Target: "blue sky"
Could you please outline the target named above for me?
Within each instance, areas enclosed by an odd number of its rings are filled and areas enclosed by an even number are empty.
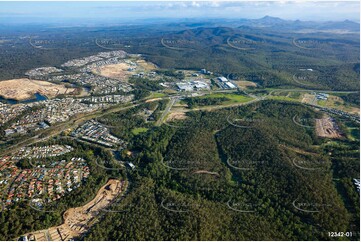
[[[253,1],[240,1],[236,2],[214,1],[188,1],[148,2],[135,1],[131,2],[0,2],[0,23],[15,22],[25,22],[29,23],[36,22],[70,22],[76,20],[81,22],[90,19],[101,22],[115,22],[119,23],[141,19],[156,18],[260,18],[266,15],[294,20],[298,19],[303,20],[318,20],[322,21],[333,20],[351,20],[359,22],[359,17],[360,5],[359,1],[338,2],[334,1],[299,1],[295,2],[287,1],[273,1],[269,2]]]

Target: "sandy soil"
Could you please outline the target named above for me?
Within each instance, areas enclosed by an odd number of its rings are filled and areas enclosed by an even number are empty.
[[[154,99],[149,99],[144,102],[147,103],[157,101],[163,99],[161,98],[152,98]]]
[[[166,121],[182,120],[186,119],[187,117],[184,112],[174,112],[170,113],[167,117]]]
[[[150,62],[146,62],[145,60],[137,60],[136,62],[139,66],[140,67],[144,69],[145,70],[153,70],[157,69],[157,66],[154,64]]]
[[[317,135],[321,137],[332,138],[338,138],[342,137],[342,135],[337,125],[331,118],[327,117],[328,118],[316,119],[316,131]]]
[[[249,81],[234,81],[234,83],[238,85],[240,87],[257,87],[257,84],[253,82]]]
[[[91,71],[95,74],[107,77],[124,81],[128,80],[127,79],[126,77],[130,76],[132,73],[129,71],[127,70],[131,67],[129,64],[125,63],[118,63],[120,64],[115,64],[102,66],[94,69]]]
[[[34,232],[27,234],[28,238],[31,237],[38,241],[53,240],[60,241],[71,240],[79,236],[87,231],[96,220],[97,216],[101,210],[107,207],[120,193],[126,189],[126,182],[122,182],[118,180],[114,179],[110,179],[98,192],[95,198],[85,205],[80,207],[68,209],[63,215],[64,223],[59,226],[49,228],[49,229]]]
[[[0,96],[1,96],[7,99],[24,100],[33,98],[35,93],[39,93],[48,97],[52,98],[60,94],[71,94],[77,89],[73,88],[67,88],[63,85],[56,84],[45,81],[33,80],[24,78],[22,79],[17,79],[2,81],[0,83]]]
[[[315,95],[306,93],[307,94],[304,94],[301,102],[305,103],[309,103],[312,104],[314,99],[315,99]]]

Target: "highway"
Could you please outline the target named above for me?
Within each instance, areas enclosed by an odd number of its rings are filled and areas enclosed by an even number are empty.
[[[170,100],[167,105],[165,110],[162,113],[161,117],[157,120],[156,125],[159,126],[162,124],[166,116],[169,112],[173,106],[179,99],[179,97],[171,97]]]
[[[108,114],[121,111],[135,107],[150,101],[151,98],[150,98],[131,102],[133,103],[116,105],[104,110],[100,110],[95,112],[76,116],[66,122],[57,124],[47,129],[37,133],[34,137],[26,138],[16,144],[8,147],[3,147],[7,150],[2,151],[2,155],[10,154],[24,146],[28,146],[49,139],[49,138],[57,135],[66,130],[75,128],[85,121],[104,116]],[[334,91],[324,90],[302,89],[272,89],[267,96],[261,98],[248,93],[242,89],[238,89],[254,99],[250,101],[242,103],[237,103],[220,105],[214,106],[200,107],[192,109],[183,109],[182,112],[199,111],[209,111],[217,109],[247,105],[267,99],[272,93],[277,91],[310,92],[340,93],[358,93],[358,91]],[[168,95],[157,100],[171,99],[160,118],[156,123],[157,126],[161,125],[175,103],[180,99],[189,95],[185,93],[176,93],[178,94]],[[236,91],[234,90],[228,90],[204,91],[197,92],[200,94],[223,93],[231,93]],[[324,108],[320,106],[308,104],[311,106],[318,108]]]

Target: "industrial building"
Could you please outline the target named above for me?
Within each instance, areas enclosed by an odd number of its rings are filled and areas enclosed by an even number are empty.
[[[205,83],[207,82],[197,81],[190,81],[186,82],[176,83],[179,92],[180,91],[186,91],[203,90],[209,90],[210,88],[209,84]]]
[[[221,82],[228,82],[228,79],[225,77],[218,77],[217,79]]]

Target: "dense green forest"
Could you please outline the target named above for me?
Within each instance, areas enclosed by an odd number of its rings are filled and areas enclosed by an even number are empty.
[[[70,59],[88,56],[106,50],[96,44],[96,40],[106,39],[118,43],[110,50],[123,49],[129,53],[140,54],[149,61],[153,62],[161,68],[170,69],[187,69],[198,70],[204,68],[220,75],[229,75],[243,79],[256,82],[262,87],[303,87],[333,90],[359,90],[360,69],[359,50],[359,35],[355,34],[309,33],[284,32],[273,29],[262,29],[251,27],[208,27],[188,28],[181,26],[159,25],[161,26],[116,27],[100,29],[88,28],[81,30],[76,28],[39,30],[35,28],[31,28],[21,31],[5,32],[7,41],[0,45],[1,69],[0,80],[22,77],[27,70],[41,66],[59,66]],[[23,37],[35,34],[39,40],[46,40],[54,45],[51,50],[45,50],[34,48],[30,45],[31,40]],[[307,75],[304,83],[295,81],[294,76],[302,69],[313,69],[316,76],[308,80]],[[185,77],[176,71],[164,71],[163,75],[181,78]],[[139,80],[134,80],[134,84],[143,87],[148,90],[155,87]]]
[[[208,112],[198,111],[188,112],[186,120],[172,122],[168,125],[154,126],[154,122],[148,122],[141,114],[143,109],[164,111],[167,100],[157,102],[146,103],[118,113],[108,114],[96,120],[107,125],[113,134],[125,140],[131,155],[126,152],[120,152],[120,159],[136,164],[136,169],[106,170],[96,165],[95,161],[114,161],[112,154],[102,148],[63,137],[53,139],[37,145],[58,144],[68,144],[74,147],[75,151],[56,158],[48,158],[47,161],[75,156],[84,157],[91,169],[91,176],[81,187],[45,209],[53,212],[40,212],[31,208],[25,203],[1,212],[0,219],[1,239],[8,240],[27,232],[54,226],[62,222],[61,214],[68,208],[81,205],[92,199],[97,191],[110,177],[127,178],[131,186],[125,197],[101,213],[100,220],[80,240],[334,240],[327,235],[329,231],[352,231],[354,236],[345,240],[359,240],[359,195],[351,179],[358,178],[359,164],[359,140],[343,138],[338,140],[322,139],[317,137],[313,129],[306,128],[314,119],[323,116],[309,107],[294,103],[277,101],[264,101],[243,106]],[[343,129],[356,126],[348,121],[337,119]],[[148,128],[145,132],[134,135],[130,130],[141,127]],[[23,168],[30,167],[29,160],[23,159],[17,165]],[[103,164],[107,167],[116,167],[115,162]],[[305,125],[304,128],[294,121],[294,117]]]
[[[353,93],[346,95],[342,95],[341,98],[345,101],[352,104],[360,105],[360,93]]]
[[[132,189],[123,201],[112,208],[122,212],[110,213],[85,236],[85,240],[333,240],[328,236],[328,231],[353,231],[354,237],[343,239],[357,240],[359,236],[358,209],[359,196],[350,178],[357,178],[357,172],[360,167],[357,159],[342,160],[341,154],[352,154],[350,158],[359,156],[358,141],[338,140],[339,146],[330,146],[330,140],[317,138],[314,130],[299,126],[292,120],[295,115],[305,120],[319,117],[320,114],[305,106],[286,102],[264,101],[244,107],[232,108],[209,112],[190,112],[187,120],[174,122],[174,126],[163,125],[149,130],[136,136],[130,141],[129,148],[139,155],[127,158],[137,165],[137,169],[129,174],[132,185]],[[237,122],[248,125],[247,129],[236,126]],[[298,164],[310,169],[301,169]]]
[[[203,106],[216,105],[221,104],[226,101],[228,101],[231,99],[224,97],[217,97],[205,98],[201,98],[197,97],[199,98],[185,98],[184,100],[187,104],[189,108],[192,108],[198,106]]]
[[[249,87],[249,93],[260,96],[269,94],[273,88],[360,91],[359,36],[351,33],[342,35],[323,32],[311,33],[283,32],[276,29],[232,26],[233,27],[198,27],[162,25],[146,26],[78,29],[74,28],[46,29],[40,32],[36,27],[25,30],[16,30],[3,33],[8,40],[0,44],[0,80],[22,77],[28,69],[43,66],[59,66],[70,59],[84,57],[107,50],[96,44],[96,39],[110,39],[117,43],[117,49],[123,49],[130,53],[138,54],[162,68],[156,71],[163,76],[163,80],[131,77],[128,82],[134,87],[135,106],[124,111],[105,114],[95,120],[109,128],[109,132],[125,142],[124,147],[113,150],[68,138],[66,133],[36,145],[65,144],[73,146],[75,150],[60,157],[47,158],[44,163],[76,156],[83,157],[90,167],[90,176],[82,186],[44,209],[52,212],[38,212],[24,202],[0,212],[0,240],[11,240],[24,233],[57,225],[62,222],[62,214],[66,209],[84,204],[92,199],[100,187],[110,178],[128,179],[130,185],[126,195],[100,214],[98,222],[79,240],[338,240],[360,240],[360,195],[352,179],[359,178],[360,164],[359,124],[334,116],[344,135],[338,139],[319,138],[314,128],[315,119],[322,117],[322,113],[300,103],[265,100],[244,106],[224,108],[212,111],[187,111],[185,120],[169,121],[158,126],[158,122],[170,99],[140,103],[152,93],[164,88],[158,83],[167,81],[167,77],[182,80],[186,76],[177,69],[199,70],[203,68],[233,80],[246,80],[255,82],[262,89]],[[232,100],[226,97],[189,97],[182,100],[190,109],[200,106],[217,105]],[[25,37],[37,33],[37,38],[54,43],[51,50],[33,48]],[[339,94],[348,105],[359,105],[359,93]],[[0,137],[6,144],[0,144],[0,150],[32,135],[28,134],[11,138]],[[333,238],[328,235],[332,232],[353,232],[353,237]],[[24,159],[15,164],[20,168],[31,168],[30,160]],[[136,168],[125,167],[115,163],[115,156],[126,163],[132,162]],[[102,166],[119,169],[107,170],[98,165],[99,161]],[[0,133],[8,127],[4,125],[0,129]]]

